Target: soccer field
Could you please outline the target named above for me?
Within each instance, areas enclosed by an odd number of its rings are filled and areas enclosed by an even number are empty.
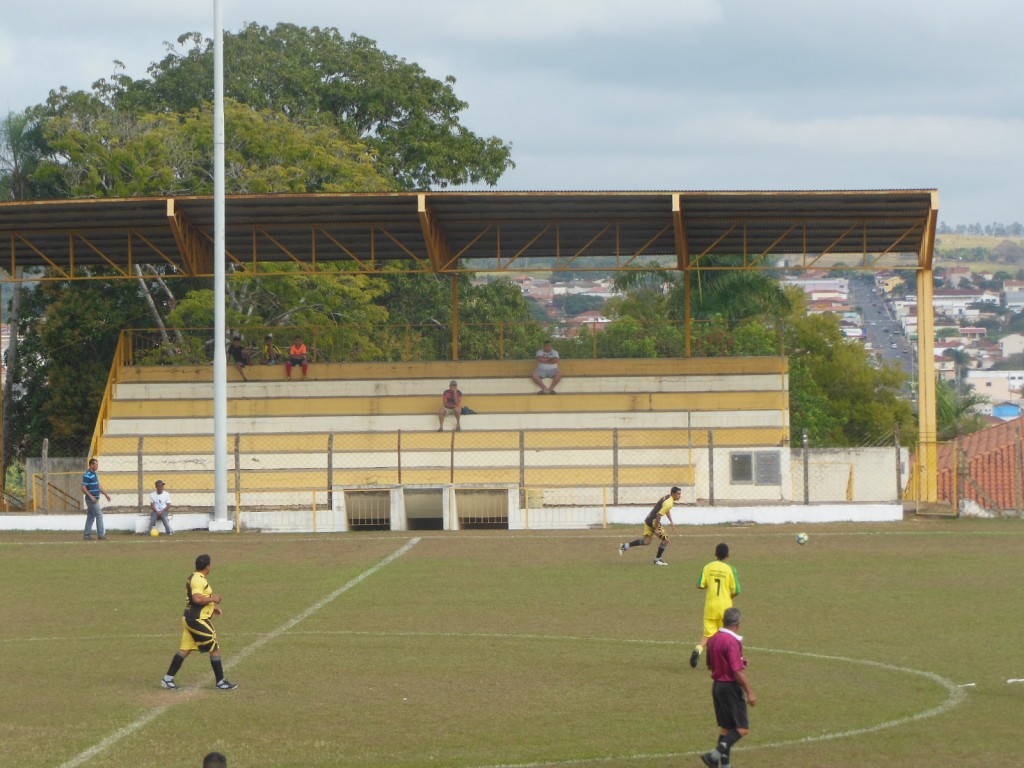
[[[231,768],[417,766],[457,768],[698,765],[716,736],[708,673],[688,667],[689,652],[700,633],[704,595],[693,586],[718,541],[729,542],[741,582],[742,633],[758,705],[752,709],[752,733],[733,749],[733,766],[983,766],[1016,764],[1016,720],[1024,709],[1024,687],[1005,680],[1024,676],[1022,632],[1024,522],[1016,520],[911,520],[903,523],[859,525],[675,527],[665,569],[652,566],[655,546],[616,555],[619,542],[635,538],[640,528],[555,532],[504,531],[290,535],[187,533],[157,538],[112,534],[107,542],[85,542],[71,534],[4,534],[0,540],[0,572],[4,581],[0,710],[0,766],[119,768],[196,768],[211,749],[227,754]],[[177,678],[181,691],[162,690],[158,683],[178,646],[185,583],[198,553],[214,558],[209,580],[224,602],[217,622],[228,678],[241,687],[217,692],[208,660],[193,652]],[[795,544],[798,529],[811,534],[807,546]]]

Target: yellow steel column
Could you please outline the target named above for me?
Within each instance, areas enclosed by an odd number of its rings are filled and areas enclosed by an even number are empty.
[[[671,206],[672,210],[675,242],[677,255],[677,268],[682,271],[684,280],[684,318],[685,354],[687,358],[692,357],[692,328],[691,305],[691,265],[687,230],[683,210],[681,194],[672,194]]]
[[[919,474],[919,501],[934,502],[938,500],[937,463],[936,377],[934,358],[933,273],[930,268],[918,271],[917,290],[918,324],[918,395],[919,429],[918,460]]]
[[[919,437],[917,467],[917,498],[919,502],[936,502],[938,498],[936,379],[934,360],[934,318],[933,265],[935,234],[938,218],[938,192],[933,190],[931,204],[925,225],[919,256],[917,284],[918,340],[918,395]]]
[[[459,272],[451,273],[452,287],[452,360],[455,361],[459,360]]]

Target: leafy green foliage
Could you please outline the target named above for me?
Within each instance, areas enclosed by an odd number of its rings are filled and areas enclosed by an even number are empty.
[[[45,154],[45,144],[40,123],[27,113],[10,113],[0,121],[0,201],[11,200],[38,200],[55,196],[53,190],[47,187],[37,170]]]
[[[469,106],[455,95],[453,76],[440,80],[427,76],[421,67],[379,49],[374,41],[356,34],[346,38],[337,29],[278,24],[273,29],[250,22],[237,33],[224,33],[225,95],[258,111],[271,111],[298,123],[328,125],[369,146],[376,153],[381,173],[408,190],[472,183],[496,184],[503,172],[512,166],[510,146],[496,137],[483,138],[464,128],[458,116]],[[178,37],[179,48],[171,48],[163,60],[150,66],[150,78],[134,81],[122,77],[105,84],[115,102],[134,112],[189,112],[212,100],[212,42],[195,32]]]
[[[890,437],[897,423],[908,440],[914,433],[914,414],[902,391],[907,376],[894,364],[875,369],[863,347],[844,338],[836,317],[825,315],[805,316],[805,301],[801,291],[785,290],[766,273],[750,271],[700,271],[691,280],[692,352],[695,356],[762,355],[786,354],[790,361],[790,425],[794,440],[798,440],[806,428],[811,445],[851,446],[880,443]],[[608,312],[616,319],[604,333],[611,339],[629,338],[624,348],[638,356],[684,356],[686,342],[681,330],[685,312],[685,280],[677,273],[653,270],[623,274],[615,282],[628,293],[608,301]]]
[[[19,328],[22,340],[18,369],[12,372],[22,394],[13,404],[14,432],[20,436],[11,447],[16,456],[38,455],[43,437],[53,440],[52,455],[84,453],[95,426],[96,412],[104,390],[121,328],[145,325],[147,313],[139,295],[137,282],[89,280],[70,282],[47,282],[23,293],[25,308]]]
[[[574,317],[589,311],[601,310],[607,300],[599,296],[592,296],[576,294],[566,294],[566,295],[554,297],[552,304],[563,311],[567,317]]]
[[[50,105],[55,113],[43,122],[50,153],[39,164],[38,174],[57,186],[65,196],[80,197],[213,194],[213,146],[212,115],[208,107],[183,113],[134,115],[116,110],[93,97],[78,93],[54,97]],[[226,141],[225,150],[225,183],[230,194],[378,191],[393,189],[393,185],[378,174],[372,153],[331,126],[302,126],[268,110],[258,111],[234,102],[225,104]]]
[[[544,337],[544,331],[541,325],[534,320],[529,306],[519,289],[506,279],[499,279],[482,286],[470,286],[460,290],[460,329],[459,342],[461,359],[532,358]]]
[[[288,338],[277,338],[278,345],[289,346],[293,335],[301,335],[309,347],[314,361],[353,361],[379,359],[385,355],[374,333],[374,327],[387,321],[387,310],[373,302],[385,291],[382,282],[368,276],[346,273],[307,275],[297,269],[294,275],[259,277],[236,277],[229,281],[225,318],[227,326],[242,336],[246,344],[257,346],[266,332],[278,327],[288,328]],[[213,290],[192,291],[170,314],[168,320],[174,325],[185,328],[210,328],[213,324]]]
[[[856,446],[883,442],[892,435],[896,423],[907,440],[914,436],[914,410],[901,392],[907,376],[896,364],[884,364],[877,368],[871,366],[867,352],[858,344],[844,338],[837,318],[829,314],[788,318],[786,329],[786,352],[791,361],[790,388],[798,393],[795,401],[791,401],[791,430],[795,439],[806,427],[812,445]],[[827,401],[832,418],[823,418],[823,401]]]
[[[936,414],[938,438],[944,441],[975,432],[988,426],[987,419],[976,409],[987,402],[986,398],[969,387],[959,388],[952,383],[943,379],[938,379],[936,383]]]
[[[252,25],[225,39],[228,78],[225,111],[226,186],[229,193],[384,191],[482,181],[492,185],[511,164],[509,145],[472,134],[458,120],[467,105],[454,95],[454,79],[434,80],[417,66],[381,51],[366,37],[343,38],[336,30],[280,25],[274,29]],[[122,74],[96,82],[90,92],[55,88],[46,103],[3,122],[0,151],[0,199],[211,194],[212,190],[212,45],[195,34],[179,38],[186,51],[172,50],[149,70],[152,77],[136,81]],[[88,442],[119,331],[160,323],[209,329],[213,321],[213,294],[202,280],[178,280],[176,297],[157,274],[132,282],[49,283],[33,293],[21,324],[25,354],[11,372],[25,390],[16,406],[8,408],[13,432],[24,436],[13,453],[36,452],[43,436]],[[306,336],[316,360],[436,359],[450,352],[451,288],[447,278],[377,278],[343,272],[309,275],[296,268],[294,275],[235,277],[228,281],[227,323],[254,345],[269,328],[297,329]],[[525,301],[501,286],[468,291],[464,322],[499,322],[508,327],[509,350],[529,345],[520,337],[542,334]],[[141,362],[206,362],[213,347],[209,330],[190,334],[155,334],[136,349]],[[477,355],[490,352],[494,339],[466,325],[459,340]],[[145,312],[144,289],[152,294],[157,318]],[[86,363],[68,353],[89,348]],[[75,335],[79,328],[89,329],[88,345]]]

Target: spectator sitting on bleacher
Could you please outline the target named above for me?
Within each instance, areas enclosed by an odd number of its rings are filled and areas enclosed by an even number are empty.
[[[301,365],[304,380],[306,378],[308,370],[308,354],[307,347],[304,343],[301,336],[296,336],[293,344],[290,349],[288,361],[285,364],[286,376],[288,380],[291,380],[292,367]]]
[[[448,388],[442,393],[442,406],[438,413],[439,417],[439,426],[437,431],[443,431],[444,422],[446,415],[454,415],[456,422],[456,431],[460,431],[461,427],[460,419],[462,411],[461,401],[463,396],[458,387],[457,381],[451,380]]]
[[[244,380],[248,381],[247,377],[245,373],[245,369],[251,362],[251,357],[249,351],[242,346],[242,341],[240,336],[233,337],[227,350],[229,360],[233,361],[236,367]]]
[[[263,364],[270,365],[281,363],[282,356],[280,351],[273,342],[273,338],[272,334],[266,334],[261,350],[261,355]]]
[[[536,353],[537,367],[532,375],[533,381],[541,388],[538,394],[556,394],[555,387],[562,377],[558,367],[559,359],[559,353],[552,348],[551,340],[544,340],[543,348]],[[551,379],[551,384],[546,387],[542,379]]]

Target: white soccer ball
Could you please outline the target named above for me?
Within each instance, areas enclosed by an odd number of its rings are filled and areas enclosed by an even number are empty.
[[[796,536],[796,540],[798,544],[802,545],[807,543],[810,537],[805,533],[800,532]]]

